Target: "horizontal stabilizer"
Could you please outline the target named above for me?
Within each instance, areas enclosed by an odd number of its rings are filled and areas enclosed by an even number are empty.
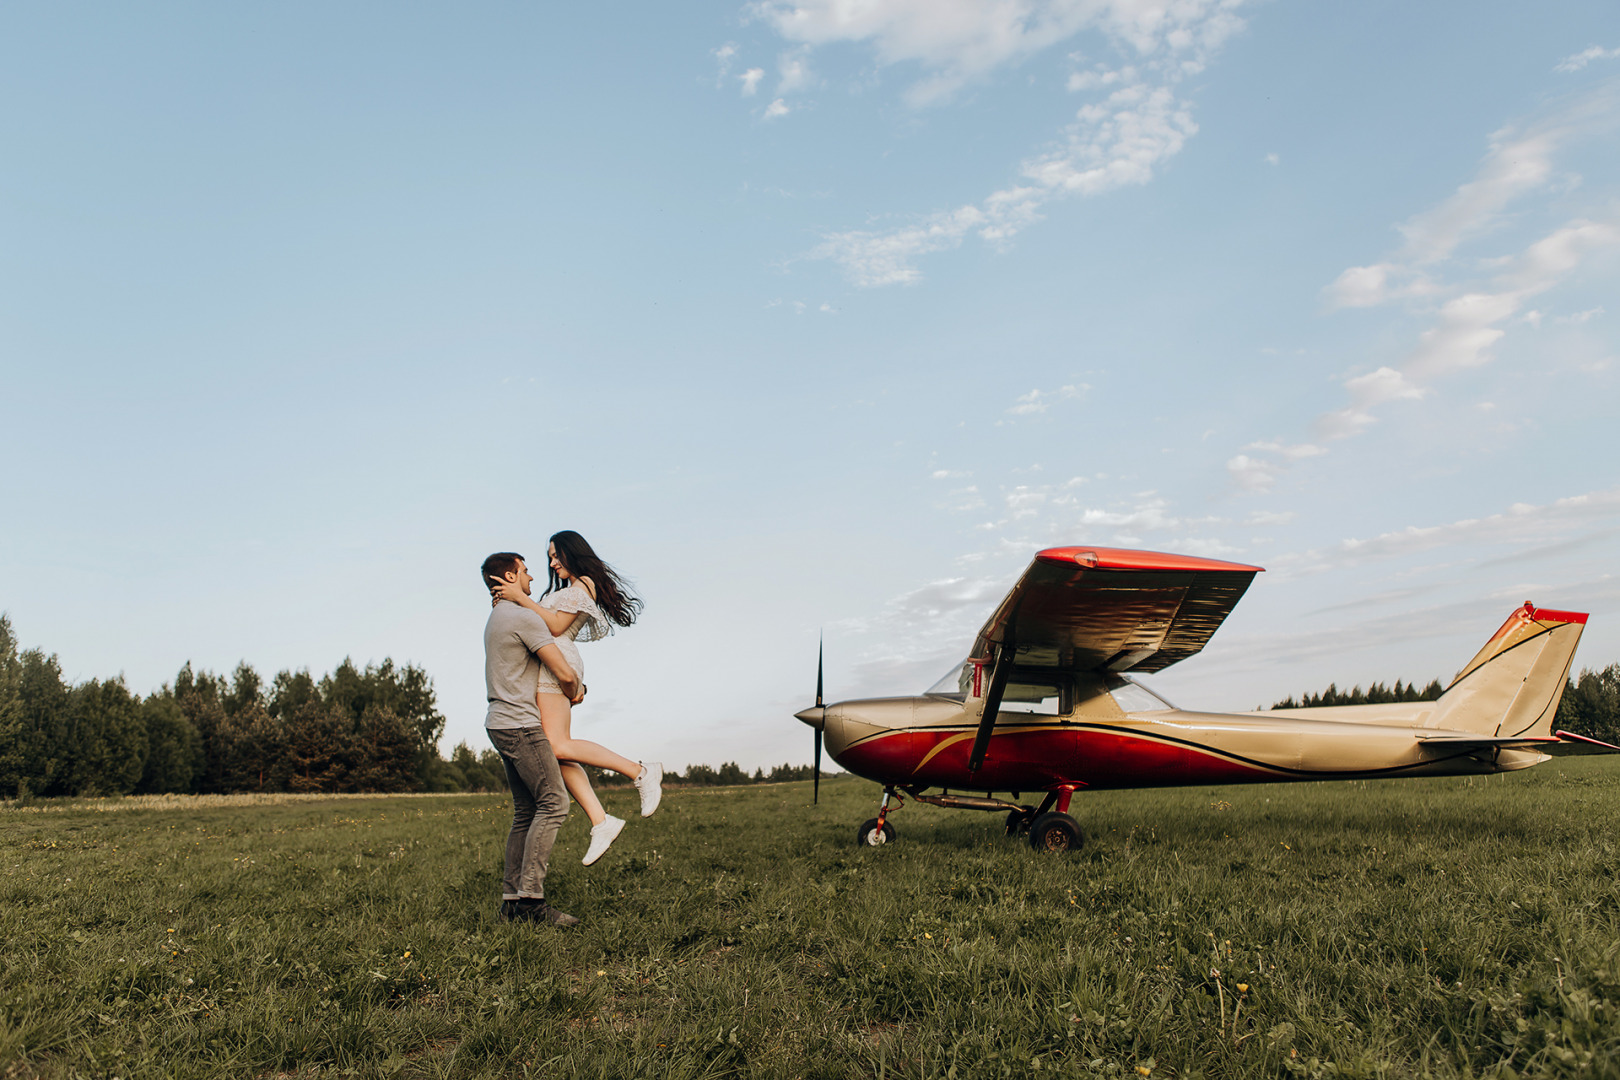
[[[1559,756],[1568,755],[1605,754],[1620,753],[1620,746],[1561,730],[1555,733],[1559,738],[1559,746],[1550,748],[1545,748],[1545,752]]]
[[[1467,733],[1440,732],[1436,733],[1419,733],[1417,737],[1421,745],[1440,748],[1517,749],[1526,749],[1552,753],[1551,747],[1562,742],[1557,736],[1484,736]]]

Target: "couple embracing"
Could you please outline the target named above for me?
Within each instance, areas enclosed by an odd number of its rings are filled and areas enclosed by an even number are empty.
[[[633,623],[643,603],[576,531],[553,534],[548,545],[548,587],[538,602],[531,595],[532,577],[522,556],[509,551],[489,555],[480,570],[494,606],[485,627],[487,732],[501,758],[514,802],[514,820],[506,843],[501,918],[571,927],[579,920],[552,907],[544,901],[544,883],[551,850],[572,796],[591,820],[591,840],[583,862],[588,866],[600,858],[625,826],[624,820],[605,814],[583,765],[613,770],[632,780],[640,795],[642,817],[651,816],[661,799],[662,766],[632,761],[596,743],[571,737],[571,708],[585,697],[583,669],[576,643],[594,641]]]

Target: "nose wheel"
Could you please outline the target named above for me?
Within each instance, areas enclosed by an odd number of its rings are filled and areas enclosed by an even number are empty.
[[[893,841],[896,835],[894,827],[886,821],[876,818],[866,820],[859,828],[857,836],[857,843],[861,846],[878,847]]]
[[[887,818],[891,810],[897,810],[903,805],[904,800],[893,787],[885,788],[881,802],[878,817],[862,822],[857,834],[857,843],[864,847],[879,847],[893,841],[896,835],[894,827],[888,823]],[[891,808],[891,798],[895,805]]]

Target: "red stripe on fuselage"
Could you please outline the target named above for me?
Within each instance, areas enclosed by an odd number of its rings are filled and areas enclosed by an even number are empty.
[[[888,732],[847,748],[839,755],[840,764],[858,774],[885,784],[1001,790],[1042,790],[1062,783],[1081,783],[1094,788],[1172,786],[1189,784],[1247,782],[1270,778],[1281,780],[1294,778],[1227,758],[1207,749],[1130,732],[1043,724],[1023,730],[996,731],[981,769],[969,776],[968,761],[972,747],[972,730],[917,729]]]

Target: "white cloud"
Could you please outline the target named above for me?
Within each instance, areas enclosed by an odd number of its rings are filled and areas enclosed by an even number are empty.
[[[1433,296],[1440,288],[1424,274],[1413,267],[1385,262],[1372,265],[1348,268],[1325,290],[1332,308],[1377,306],[1397,299]]]
[[[1315,550],[1280,558],[1275,562],[1279,570],[1316,570],[1341,567],[1376,560],[1397,558],[1443,547],[1462,545],[1474,551],[1493,544],[1538,545],[1566,538],[1572,530],[1620,518],[1620,487],[1563,498],[1544,505],[1517,503],[1496,514],[1427,526],[1411,526],[1366,539],[1350,538],[1327,550]]]
[[[812,78],[807,60],[803,52],[783,54],[779,59],[779,81],[777,89],[778,94],[785,95],[797,92],[807,88],[812,84]]]
[[[1142,57],[1171,58],[1199,69],[1205,56],[1243,26],[1235,12],[1238,0],[967,0],[759,0],[749,11],[771,25],[784,39],[815,47],[844,43],[868,45],[881,65],[914,64],[924,72],[906,93],[913,105],[927,105],[946,99],[965,83],[1022,60],[1087,29],[1096,29]]]
[[[1268,457],[1251,457],[1246,453],[1240,453],[1227,461],[1226,468],[1229,476],[1239,488],[1252,492],[1264,492],[1270,489],[1286,466],[1298,461],[1327,453],[1326,449],[1311,443],[1288,445],[1278,440],[1252,442],[1242,449],[1272,456]],[[1274,520],[1261,521],[1251,518],[1250,524],[1273,524],[1282,522]]]
[[[866,287],[913,283],[920,279],[919,257],[958,247],[971,233],[990,243],[1003,243],[1040,219],[1044,205],[1069,196],[1088,197],[1147,182],[1198,130],[1189,105],[1175,90],[1184,79],[1202,70],[1215,50],[1244,24],[1234,13],[1243,0],[910,0],[761,0],[749,9],[786,39],[809,49],[843,43],[869,46],[880,65],[911,64],[924,72],[906,93],[914,106],[946,101],[961,86],[1085,30],[1095,30],[1136,61],[1114,69],[1104,65],[1070,76],[1069,89],[1107,91],[1106,99],[1080,107],[1054,148],[1024,160],[1017,181],[975,203],[927,215],[915,222],[883,230],[852,230],[828,234],[812,255],[837,261],[855,284]],[[783,95],[793,89],[784,70]]]
[[[1436,207],[1407,221],[1398,228],[1407,242],[1400,255],[1405,262],[1421,265],[1432,263],[1449,256],[1463,239],[1484,231],[1496,223],[1503,209],[1515,198],[1545,185],[1552,174],[1552,153],[1572,132],[1571,118],[1561,117],[1516,136],[1507,128],[1492,134],[1489,150],[1475,177]]]
[[[1317,418],[1316,429],[1320,439],[1342,439],[1364,431],[1377,422],[1376,408],[1392,401],[1422,399],[1439,379],[1486,364],[1512,324],[1540,327],[1545,312],[1524,309],[1531,298],[1554,289],[1594,253],[1620,246],[1620,221],[1572,219],[1516,253],[1462,262],[1454,257],[1460,244],[1497,226],[1515,200],[1550,186],[1555,178],[1554,152],[1578,138],[1611,135],[1620,117],[1620,95],[1614,85],[1606,85],[1572,100],[1522,129],[1506,127],[1490,135],[1487,152],[1474,176],[1434,208],[1414,216],[1398,228],[1405,241],[1392,258],[1346,269],[1324,291],[1331,307],[1371,307],[1401,300],[1440,304],[1412,349],[1397,365],[1386,364],[1345,381],[1348,403]],[[1243,486],[1263,491],[1276,472],[1235,458],[1229,469]],[[1461,266],[1460,280],[1447,282],[1440,276],[1447,263]]]
[[[1080,523],[1086,526],[1147,531],[1162,531],[1181,527],[1182,523],[1179,519],[1167,513],[1168,504],[1163,498],[1152,498],[1127,511],[1112,511],[1095,508],[1085,509],[1080,518]]]
[[[1594,308],[1564,316],[1558,317],[1555,321],[1562,324],[1582,324],[1602,315],[1605,310],[1601,305]]]
[[[1269,164],[1273,166],[1276,166],[1280,164],[1280,156],[1274,152],[1265,154],[1264,160]]]
[[[882,231],[857,230],[831,234],[813,254],[840,262],[855,285],[868,286],[913,283],[921,278],[915,262],[920,256],[957,247],[972,232],[987,242],[1001,243],[1042,218],[1041,210],[1048,202],[1071,196],[1094,197],[1122,187],[1148,183],[1158,165],[1178,153],[1197,127],[1186,104],[1177,98],[1170,87],[1138,84],[1115,91],[1102,103],[1081,108],[1058,149],[1025,161],[1019,171],[1026,182],[998,190],[979,203],[925,217],[920,224]]]
[[[770,103],[765,109],[763,114],[764,118],[768,120],[778,118],[782,116],[788,115],[791,109],[782,98],[777,98]]]
[[[1072,92],[1077,92],[1111,87],[1124,83],[1134,83],[1138,77],[1137,69],[1133,66],[1127,66],[1117,69],[1110,69],[1103,65],[1098,65],[1094,70],[1072,73],[1067,80],[1066,87]]]
[[[1078,398],[1091,387],[1087,384],[1083,383],[1063,386],[1054,391],[1045,391],[1035,389],[1016,399],[1015,404],[1005,411],[1012,415],[1030,415],[1044,413],[1054,401]]]
[[[1344,385],[1350,399],[1346,406],[1323,415],[1317,422],[1318,435],[1325,439],[1340,439],[1360,433],[1377,422],[1372,409],[1395,400],[1423,398],[1432,382],[1491,361],[1493,348],[1507,333],[1505,325],[1516,318],[1538,326],[1541,312],[1518,313],[1528,299],[1555,288],[1592,253],[1620,247],[1620,227],[1613,223],[1576,220],[1561,226],[1507,260],[1493,260],[1499,272],[1476,290],[1462,293],[1441,305],[1431,326],[1420,333],[1416,345],[1397,369],[1387,366],[1347,380]]]
[[[1565,73],[1573,73],[1579,71],[1593,61],[1620,58],[1620,48],[1607,49],[1597,46],[1592,46],[1580,52],[1567,57],[1555,66],[1554,71]]]
[[[737,46],[733,43],[727,43],[711,51],[717,64],[716,88],[722,85],[738,52]]]
[[[1310,443],[1288,445],[1276,440],[1251,443],[1246,449],[1264,451],[1278,455],[1289,462],[1322,455],[1328,452],[1323,448]]]
[[[915,264],[916,256],[955,248],[971,228],[985,220],[982,210],[969,206],[950,213],[934,215],[919,224],[884,233],[859,231],[831,234],[813,253],[816,257],[830,258],[844,265],[853,283],[862,286],[909,284],[921,279]]]
[[[762,68],[755,67],[747,70],[738,78],[742,85],[741,93],[745,96],[751,96],[756,93],[760,82],[765,74]]]
[[[1268,491],[1274,484],[1280,471],[1278,464],[1264,459],[1252,458],[1244,454],[1239,454],[1229,459],[1226,463],[1228,474],[1239,487],[1250,491],[1261,492]]]

